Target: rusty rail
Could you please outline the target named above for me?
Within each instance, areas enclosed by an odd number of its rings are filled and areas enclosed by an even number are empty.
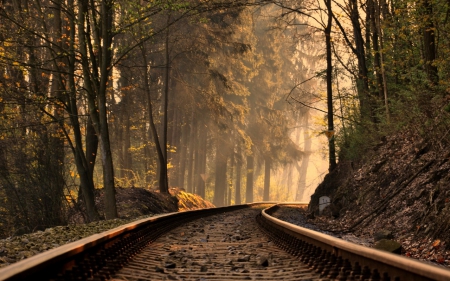
[[[139,251],[163,234],[185,222],[219,213],[247,208],[253,205],[264,204],[272,204],[276,202],[263,202],[244,205],[208,209],[167,214],[140,220],[63,246],[40,254],[11,265],[0,270],[0,280],[108,280]],[[296,256],[311,269],[327,280],[379,280],[383,281],[436,280],[450,280],[450,271],[445,268],[427,264],[408,258],[361,246],[276,219],[270,215],[280,206],[276,205],[262,211],[257,220],[261,228],[271,239],[274,243],[287,252]],[[290,206],[295,203],[285,203]]]
[[[285,222],[271,216],[271,215],[279,206],[276,205],[262,211],[261,215],[257,219],[260,224],[277,245],[290,253],[300,257],[300,259],[324,275],[330,276],[332,280],[397,280],[404,281],[435,280],[450,280],[450,270],[445,268],[425,263],[409,258],[378,250],[362,246]]]
[[[251,205],[237,205],[235,206],[206,209],[166,214],[144,219],[124,225],[102,233],[93,235],[88,237],[45,252],[0,269],[0,280],[14,281],[20,280],[107,280],[133,256],[145,246],[153,241],[166,232],[178,226],[183,223],[194,219],[228,211],[236,210],[249,207]]]

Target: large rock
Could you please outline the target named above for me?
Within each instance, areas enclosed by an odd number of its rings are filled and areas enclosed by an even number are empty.
[[[375,242],[379,241],[383,239],[392,239],[393,237],[393,235],[391,231],[384,229],[380,229],[382,230],[376,231],[373,235],[373,237]]]
[[[401,250],[402,246],[401,244],[393,240],[385,239],[381,239],[375,244],[374,248],[377,249],[381,250],[386,251],[397,254],[401,254]]]

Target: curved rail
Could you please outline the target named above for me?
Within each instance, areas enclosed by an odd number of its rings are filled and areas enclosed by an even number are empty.
[[[273,217],[270,215],[280,206],[276,205],[262,211],[261,216],[258,217],[258,221],[277,245],[289,252],[300,257],[306,263],[317,270],[315,272],[328,271],[325,274],[336,280],[399,280],[404,281],[415,280],[450,280],[450,270],[437,266],[428,264],[415,260],[383,251],[365,247],[324,234],[291,224]]]
[[[160,215],[144,219],[124,225],[102,233],[93,235],[88,237],[39,254],[8,266],[0,270],[0,280],[51,280],[55,279],[72,280],[84,280],[91,276],[95,276],[91,280],[106,280],[119,269],[136,253],[146,245],[168,231],[178,226],[182,223],[198,218],[223,212],[247,208],[258,203],[249,204],[172,213]]]
[[[276,202],[262,202],[250,204],[166,214],[141,220],[98,234],[83,239],[37,255],[11,265],[0,270],[0,280],[108,280],[140,250],[163,234],[185,222],[198,218],[229,211],[238,210],[261,204],[276,204]],[[286,203],[273,206],[264,210],[257,218],[261,227],[275,244],[287,252],[297,256],[312,269],[328,280],[382,280],[386,281],[427,280],[450,280],[450,270],[440,267],[427,264],[408,258],[354,244],[334,237],[313,231],[288,223],[275,218],[270,215],[281,205],[291,205],[295,203]]]

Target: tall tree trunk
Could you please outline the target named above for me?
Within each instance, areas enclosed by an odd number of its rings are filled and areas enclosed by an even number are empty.
[[[264,186],[263,201],[269,201],[270,199],[270,182],[271,164],[271,158],[268,156],[266,156],[264,160],[265,160],[265,167],[264,182]]]
[[[425,68],[430,84],[434,86],[438,84],[439,80],[438,71],[437,67],[434,64],[436,57],[435,32],[435,26],[433,20],[433,13],[432,4],[431,0],[423,0],[422,2],[424,14],[423,18],[425,22],[425,26],[423,28],[424,56]]]
[[[118,217],[116,205],[114,175],[114,169],[109,134],[109,128],[107,118],[107,109],[106,92],[109,79],[112,55],[112,35],[113,13],[113,2],[110,0],[102,0],[101,6],[102,24],[102,39],[103,43],[102,48],[102,56],[100,68],[100,74],[101,74],[99,91],[97,97],[98,101],[98,130],[97,132],[100,136],[100,147],[102,155],[103,179],[105,194],[105,219],[113,219]],[[96,116],[97,118],[97,114],[90,114]],[[94,124],[96,120],[93,119]]]
[[[236,145],[238,146],[237,151],[236,168],[236,174],[235,193],[235,204],[237,205],[241,204],[241,175],[242,163],[241,156],[242,158],[241,151],[241,144],[239,143]]]
[[[218,131],[217,135],[216,142],[215,180],[215,184],[213,204],[218,207],[223,206],[225,202],[224,197],[226,193],[227,181],[226,183],[227,175],[227,154],[224,148],[224,143],[223,139],[224,137],[224,133]]]
[[[80,178],[80,187],[87,213],[88,221],[96,221],[100,219],[99,214],[95,205],[94,186],[93,178],[91,175],[93,171],[93,163],[90,165],[82,148],[82,139],[79,120],[78,119],[78,114],[75,81],[75,65],[76,61],[75,54],[75,44],[76,40],[75,29],[75,19],[70,19],[70,40],[68,64],[69,71],[68,72],[68,104],[69,118],[71,122],[74,136],[75,145],[72,150],[74,154],[76,167]],[[68,9],[74,13],[75,11],[73,0],[68,0]]]
[[[163,117],[163,130],[161,148],[162,146],[162,159],[160,159],[159,182],[159,188],[161,193],[169,193],[168,175],[167,166],[168,161],[167,154],[167,147],[168,125],[168,112],[169,90],[170,66],[169,39],[170,32],[169,25],[167,25],[166,33],[165,42],[165,62],[164,85],[164,94]],[[167,16],[167,24],[169,24],[170,20],[170,13]]]
[[[375,110],[374,105],[370,97],[369,88],[368,73],[364,43],[360,21],[358,2],[357,0],[349,0],[349,12],[351,21],[353,28],[353,35],[355,44],[355,48],[346,35],[345,36],[347,43],[352,50],[352,52],[356,55],[358,63],[358,67],[357,88],[360,106],[361,117],[365,120],[375,122]],[[332,11],[329,1],[325,0],[327,8],[328,17],[333,17]],[[325,37],[329,32],[331,35],[331,26],[332,24],[329,19],[327,25],[325,28]],[[334,17],[339,27],[343,33],[346,34],[344,29],[336,17]],[[330,47],[331,45],[331,37],[330,39]]]
[[[370,24],[370,30],[372,34],[372,41],[374,56],[374,69],[376,73],[377,89],[377,93],[379,100],[383,99],[384,95],[383,90],[383,82],[381,70],[380,48],[379,47],[379,34],[376,22],[377,18],[376,8],[377,9],[379,8],[375,6],[374,0],[367,0],[367,14],[369,18]],[[369,49],[367,49],[369,54]]]
[[[179,162],[178,175],[178,180],[177,180],[179,188],[184,188],[185,182],[186,163],[187,161],[186,156],[187,158],[188,142],[189,141],[188,137],[190,134],[190,127],[187,123],[182,126],[182,131],[180,143],[179,159],[178,164]]]
[[[229,173],[229,180],[227,179],[227,197],[226,205],[229,206],[231,205],[232,189],[233,182],[234,176],[234,171],[235,165],[234,155],[233,151],[230,155],[230,164],[228,165],[230,170]]]
[[[52,194],[51,197],[59,199],[64,197],[64,188],[65,184],[64,173],[64,160],[65,156],[64,141],[64,136],[59,127],[65,122],[63,120],[64,116],[63,109],[56,106],[53,109],[53,114],[59,124],[55,124],[50,130],[50,148],[53,148],[55,158],[50,162],[53,166],[54,180],[50,181],[56,186],[52,189],[57,191],[58,194]],[[64,49],[63,42],[59,40],[62,36],[63,25],[62,24],[61,18],[62,5],[61,0],[57,0],[53,2],[53,20],[51,28],[50,26],[53,41],[58,42],[58,48]],[[58,65],[54,65],[54,71],[52,74],[53,80],[52,78],[51,91],[53,96],[59,100],[62,100],[62,94],[65,90],[63,82],[58,72]],[[56,63],[64,63],[64,59],[58,59]],[[58,206],[59,212],[62,212],[62,206]],[[62,200],[58,202],[62,203]]]
[[[206,152],[208,137],[208,132],[206,127],[204,123],[200,123],[201,125],[200,129],[199,130],[199,144],[197,156],[199,158],[200,164],[199,172],[200,178],[198,182],[197,189],[196,187],[197,194],[203,198],[205,198],[206,190],[206,181],[208,177],[206,173],[206,169],[207,151]]]
[[[114,122],[115,134],[114,138],[116,146],[115,149],[116,153],[118,156],[118,158],[116,162],[116,169],[118,169],[118,175],[122,180],[126,177],[124,168],[125,162],[124,158],[125,156],[123,151],[124,149],[123,141],[124,133],[124,126],[123,122],[124,118],[124,112],[123,108],[119,108],[122,106],[119,106],[116,112],[117,116],[118,114],[116,122]],[[123,103],[123,98],[122,101]]]
[[[171,180],[171,185],[176,187],[180,187],[179,182],[180,157],[180,154],[182,149],[180,143],[180,139],[181,137],[180,132],[182,132],[181,124],[180,119],[181,119],[181,115],[178,110],[172,102],[173,109],[171,110],[172,114],[171,134],[171,138],[169,141],[169,145],[175,149],[170,149],[171,153],[169,159],[172,164],[173,168],[168,171],[170,182]],[[173,98],[176,99],[176,97]]]
[[[150,142],[146,136],[150,135],[147,130],[146,125],[143,125],[142,128],[141,137],[143,141],[144,149],[144,157],[143,161],[144,165],[144,169],[145,183],[147,187],[150,186],[151,182],[151,175],[150,171],[152,166],[152,161],[150,157],[151,154],[150,149]],[[144,116],[148,116],[148,112],[144,112]],[[145,110],[148,111],[148,108]]]
[[[169,192],[167,184],[167,163],[165,158],[164,153],[167,153],[167,149],[161,144],[165,141],[160,142],[160,139],[158,135],[156,126],[155,121],[153,115],[153,104],[151,96],[151,92],[149,74],[149,67],[150,67],[145,48],[141,45],[141,52],[144,63],[146,67],[146,71],[144,77],[144,83],[147,99],[148,116],[150,125],[150,130],[151,136],[148,137],[153,139],[155,143],[158,159],[158,174],[159,188],[160,192],[168,194]],[[163,169],[165,171],[160,171]],[[162,173],[164,175],[161,177]]]
[[[310,113],[308,109],[303,118],[303,123],[302,127],[304,128],[303,136],[304,150],[303,148],[304,153],[303,155],[301,164],[298,168],[299,177],[298,182],[298,186],[296,194],[295,200],[298,201],[302,200],[306,186],[306,182],[307,170],[309,163],[309,159],[311,154],[312,140],[309,134],[307,129],[309,126],[309,115]]]
[[[194,158],[196,154],[196,149],[195,149],[198,142],[197,141],[197,121],[196,117],[193,112],[192,115],[192,120],[190,126],[191,126],[190,131],[189,144],[189,148],[187,168],[188,169],[187,176],[187,191],[190,192],[194,192],[194,184],[193,180],[194,176]]]
[[[198,194],[199,186],[200,185],[202,181],[201,172],[202,167],[200,166],[202,165],[201,156],[200,156],[202,148],[199,141],[200,139],[201,129],[200,127],[201,121],[198,121],[197,124],[198,129],[197,129],[195,141],[194,147],[193,172],[193,177],[192,192]]]
[[[380,78],[378,79],[381,83],[380,87],[382,87],[381,93],[384,100],[386,119],[387,123],[390,123],[390,114],[388,98],[386,74],[385,67],[383,51],[384,50],[383,35],[381,25],[381,11],[383,10],[380,4],[375,0],[375,27],[378,33],[380,41],[380,49],[379,53],[380,67],[379,66]],[[383,0],[379,1],[382,2]],[[383,15],[386,16],[386,14]]]
[[[334,170],[336,166],[335,144],[334,131],[334,125],[333,116],[334,112],[333,105],[332,82],[332,59],[331,40],[332,18],[332,9],[331,0],[325,0],[327,8],[328,18],[327,25],[325,29],[326,49],[327,71],[326,69],[327,89],[327,105],[328,113],[327,111],[328,121],[328,128],[329,148],[329,170],[330,172]]]
[[[92,121],[90,117],[88,117],[88,120],[86,126],[86,135],[85,139],[86,147],[86,157],[88,168],[89,176],[93,179],[96,157],[97,157],[98,143],[98,138],[96,134],[95,129],[92,123]]]
[[[84,83],[87,93],[90,115],[99,140],[103,172],[103,182],[105,194],[104,198],[105,202],[105,219],[112,219],[118,217],[116,205],[114,179],[114,170],[110,144],[108,123],[107,118],[106,92],[109,79],[112,54],[112,29],[113,8],[111,0],[102,0],[101,4],[102,44],[100,48],[101,54],[101,63],[99,66],[99,72],[97,72],[97,62],[92,45],[91,38],[84,28],[89,26],[88,22],[85,26],[88,9],[88,4],[86,0],[80,0],[78,25],[80,53],[82,63]],[[92,71],[100,76],[99,81],[95,78],[91,81]],[[89,57],[87,46],[89,43]]]
[[[247,158],[247,165],[246,172],[247,176],[246,189],[246,203],[252,203],[253,201],[253,185],[254,165],[254,156],[252,155],[248,155]]]
[[[131,147],[131,133],[130,135],[131,122],[128,110],[124,110],[124,119],[122,119],[124,122],[123,148],[123,156],[124,164],[123,162],[124,177],[128,183],[129,182],[133,187],[134,185],[132,168],[133,170],[132,163],[132,156],[130,151]]]

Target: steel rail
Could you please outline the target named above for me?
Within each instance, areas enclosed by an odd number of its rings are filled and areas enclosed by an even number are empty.
[[[298,256],[310,265],[319,271],[325,269],[327,261],[334,261],[335,280],[356,280],[355,277],[359,280],[396,280],[405,281],[436,280],[443,281],[450,280],[450,270],[446,268],[437,266],[384,251],[366,247],[349,242],[321,233],[304,228],[275,218],[271,214],[279,208],[278,204],[262,211],[258,219],[259,223],[267,230],[267,234],[271,236],[275,243],[287,251]],[[362,278],[361,275],[367,275]]]
[[[10,281],[23,280],[56,280],[60,279],[67,280],[106,280],[119,269],[135,254],[146,245],[150,243],[163,234],[185,222],[198,218],[224,212],[245,208],[262,203],[248,204],[171,213],[151,217],[127,224],[62,246],[39,254],[15,263],[0,269],[0,280]],[[265,202],[262,204],[276,204],[276,202]]]
[[[133,257],[137,252],[163,234],[185,222],[198,218],[225,212],[247,208],[255,205],[266,204],[273,205],[277,202],[261,202],[249,204],[165,214],[133,222],[99,234],[94,235],[40,254],[0,269],[0,280],[107,280]],[[310,230],[282,221],[271,216],[274,211],[282,205],[300,204],[293,202],[275,205],[262,211],[257,219],[262,229],[270,236],[272,241],[287,252],[299,256],[300,260],[322,275],[332,280],[379,280],[383,281],[430,280],[450,280],[450,270],[440,267],[427,264],[411,259],[358,245],[327,235]],[[299,205],[308,206],[304,203]]]

